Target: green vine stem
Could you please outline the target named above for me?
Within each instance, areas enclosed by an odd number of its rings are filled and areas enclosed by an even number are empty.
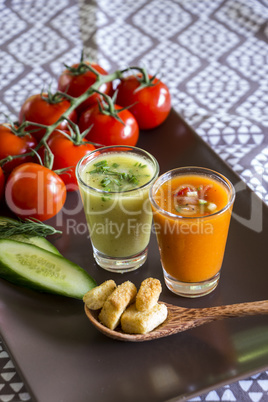
[[[125,125],[125,124],[121,118],[119,117],[119,113],[130,108],[132,106],[128,106],[118,109],[115,108],[115,103],[117,94],[117,90],[114,94],[112,98],[108,95],[97,90],[93,91],[103,96],[103,100],[102,102],[98,100],[99,111],[104,114],[107,115],[111,116],[116,119],[122,124]]]
[[[37,151],[43,146],[47,147],[46,146],[47,141],[52,132],[57,128],[61,121],[65,119],[68,120],[68,117],[73,110],[74,110],[91,95],[96,92],[99,92],[98,89],[102,84],[108,82],[123,78],[125,72],[132,70],[137,70],[143,74],[144,80],[149,79],[146,70],[140,67],[130,67],[126,69],[122,70],[118,70],[110,74],[104,75],[97,72],[94,68],[89,65],[85,63],[86,67],[96,74],[96,79],[95,83],[90,86],[83,94],[76,98],[73,97],[65,93],[59,91],[53,96],[61,96],[66,99],[70,101],[70,106],[61,116],[56,122],[51,125],[47,126],[40,124],[28,121],[23,122],[24,128],[30,125],[33,125],[37,127],[45,128],[46,132],[35,148],[30,152],[18,155],[11,155],[0,161],[0,165],[1,167],[7,162],[20,157],[30,156],[34,156]]]
[[[135,93],[147,87],[152,87],[158,84],[159,80],[155,81],[157,74],[154,75],[150,78],[146,69],[141,67],[135,66],[136,67],[131,67],[121,71],[123,73],[133,69],[138,70],[141,75],[140,78],[138,75],[137,78],[140,83],[140,85],[135,89],[134,93]]]

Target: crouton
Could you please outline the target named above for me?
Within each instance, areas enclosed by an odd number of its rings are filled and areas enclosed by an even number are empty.
[[[150,310],[158,301],[162,289],[160,281],[157,279],[151,278],[147,278],[142,282],[136,298],[136,306],[137,310],[142,311]]]
[[[89,309],[96,310],[102,308],[105,301],[108,297],[114,290],[116,286],[115,282],[112,280],[108,280],[104,282],[101,285],[97,286],[89,291],[84,295],[83,300],[86,305]]]
[[[106,326],[111,329],[115,329],[120,322],[120,318],[125,309],[134,301],[137,293],[137,290],[134,284],[130,281],[126,281],[117,287],[110,295],[106,300],[100,313],[99,318],[100,322]]]
[[[126,309],[121,318],[121,325],[122,329],[125,333],[136,334],[145,334],[151,331],[157,327],[166,320],[167,316],[167,309],[166,305],[161,303],[162,304],[155,304],[154,307],[147,311],[138,311],[135,304],[133,304]]]

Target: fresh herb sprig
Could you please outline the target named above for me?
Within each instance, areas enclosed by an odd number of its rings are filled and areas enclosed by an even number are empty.
[[[27,237],[32,237],[36,236],[45,237],[56,234],[61,234],[62,232],[49,225],[45,224],[37,219],[30,219],[9,221],[5,221],[1,222],[0,227],[0,239],[7,238],[14,235],[23,235]]]

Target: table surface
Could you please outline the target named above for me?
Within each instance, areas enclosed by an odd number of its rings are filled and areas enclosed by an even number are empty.
[[[21,103],[29,96],[40,91],[44,85],[51,84],[52,90],[56,88],[56,80],[63,68],[63,63],[70,64],[77,62],[83,49],[86,56],[99,62],[106,70],[111,71],[131,65],[145,65],[153,74],[161,69],[161,78],[170,88],[174,108],[216,152],[253,190],[264,202],[268,203],[268,151],[267,142],[268,108],[267,103],[268,7],[267,1],[231,0],[176,1],[138,0],[132,2],[100,0],[96,2],[64,0],[47,0],[45,8],[41,0],[25,2],[21,1],[0,3],[0,20],[2,24],[0,43],[1,48],[0,83],[1,90],[0,99],[1,123],[4,119],[3,113],[16,121]],[[241,400],[263,401],[268,400],[268,372],[262,372],[253,376],[202,395],[194,400]],[[0,401],[27,401],[30,397],[3,344],[0,340]]]

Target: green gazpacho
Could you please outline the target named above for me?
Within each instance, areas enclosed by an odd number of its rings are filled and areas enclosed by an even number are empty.
[[[150,236],[152,220],[152,213],[148,197],[149,187],[158,172],[156,168],[150,160],[133,152],[110,152],[93,158],[86,164],[81,172],[81,179],[83,185],[80,184],[80,190],[84,205],[85,212],[91,239],[93,245],[98,251],[107,256],[123,258],[136,255],[146,248],[148,244]]]

